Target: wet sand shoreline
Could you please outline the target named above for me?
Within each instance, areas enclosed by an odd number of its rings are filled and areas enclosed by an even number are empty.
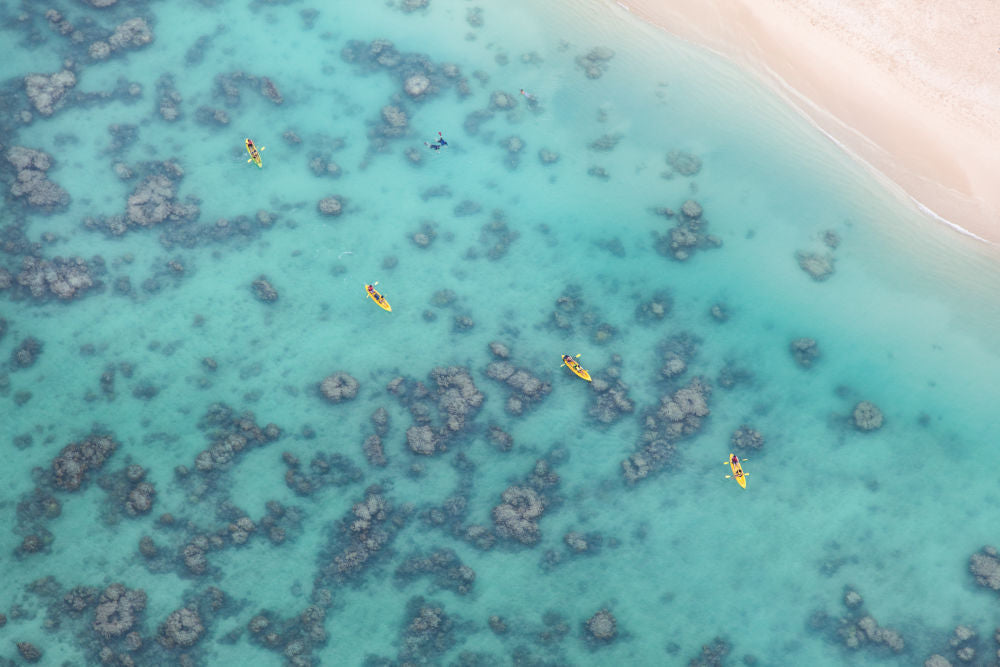
[[[1000,47],[993,27],[1000,24],[1000,5],[983,0],[959,0],[959,6],[937,7],[911,0],[851,0],[845,4],[820,0],[677,0],[667,3],[656,0],[624,0],[615,4],[640,18],[682,38],[705,46],[751,70],[806,116],[830,138],[911,199],[919,209],[965,233],[992,244],[1000,243],[1000,188],[995,177],[1000,171]]]

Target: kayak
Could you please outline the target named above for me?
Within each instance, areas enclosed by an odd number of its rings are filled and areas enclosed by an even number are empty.
[[[250,138],[246,138],[245,142],[246,148],[251,157],[248,161],[252,161],[260,168],[262,168],[262,163],[260,154],[257,148],[253,142]]]
[[[373,299],[377,304],[387,312],[391,312],[392,309],[386,298],[375,289],[370,283],[369,285],[366,285],[366,291],[369,297]]]
[[[729,462],[732,470],[733,476],[742,488],[746,489],[746,476],[742,468],[739,457],[737,455],[730,453]]]
[[[588,371],[583,368],[571,355],[562,355],[562,359],[564,364],[579,377],[589,382],[593,381]]]

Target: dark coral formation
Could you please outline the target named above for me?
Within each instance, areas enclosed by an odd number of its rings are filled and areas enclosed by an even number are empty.
[[[141,590],[130,590],[120,583],[116,583],[111,585],[102,592],[98,601],[92,625],[94,631],[106,639],[121,637],[131,630],[139,620],[139,616],[146,607],[147,597],[145,592]]]
[[[754,376],[752,372],[735,361],[731,360],[726,360],[717,377],[716,384],[723,389],[731,389],[740,384],[748,384],[752,383]]]
[[[702,206],[695,201],[690,199],[683,203],[678,213],[674,216],[673,211],[667,211],[674,220],[674,227],[666,234],[654,233],[656,251],[661,255],[669,257],[679,261],[684,261],[690,258],[697,250],[720,247],[722,243],[721,239],[706,232],[707,221],[704,217]]]
[[[206,632],[197,609],[193,607],[182,607],[170,613],[159,629],[157,639],[165,648],[188,648],[194,645],[201,637]]]
[[[449,87],[456,86],[460,95],[468,94],[468,84],[457,66],[452,64],[436,64],[423,54],[413,53],[401,53],[390,40],[376,39],[367,43],[356,40],[349,41],[340,54],[342,59],[365,72],[385,72],[395,80],[398,86],[397,92],[390,96],[389,103],[382,107],[379,117],[370,123],[368,156],[388,151],[390,141],[403,137],[408,133],[408,115],[423,103],[433,98]],[[421,158],[411,152],[410,163],[419,164]]]
[[[43,348],[43,344],[36,338],[30,336],[22,340],[17,347],[12,350],[10,358],[10,365],[13,370],[28,368],[35,364]]]
[[[763,446],[765,441],[763,435],[755,429],[745,424],[739,427],[731,436],[731,442],[733,446],[739,449],[746,449],[755,450],[759,449]]]
[[[315,176],[328,177],[336,179],[342,175],[342,169],[332,158],[328,153],[322,153],[314,152],[309,154],[309,168]],[[319,207],[322,213],[322,200]],[[336,200],[338,205],[342,206],[340,201]]]
[[[215,87],[213,93],[217,99],[222,99],[226,105],[231,108],[239,107],[241,101],[241,91],[244,87],[248,87],[276,105],[283,104],[283,98],[274,82],[266,76],[258,76],[241,71],[236,71],[226,74],[220,74],[215,77]]]
[[[609,65],[610,60],[615,56],[615,52],[611,49],[606,47],[595,47],[583,55],[577,56],[575,60],[578,67],[582,69],[587,77],[591,79],[596,79],[601,77],[606,71]]]
[[[996,548],[991,546],[984,546],[981,551],[972,555],[969,560],[969,569],[975,578],[977,585],[996,591],[1000,591],[1000,554]]]
[[[585,623],[586,636],[588,641],[602,643],[609,643],[615,640],[618,633],[617,626],[617,620],[611,611],[607,609],[602,609],[597,612],[589,619]]]
[[[509,170],[514,170],[519,166],[521,154],[525,147],[525,142],[519,137],[515,136],[511,136],[499,142],[499,146],[507,151],[503,162]]]
[[[120,50],[140,48],[154,41],[154,35],[151,29],[144,19],[140,17],[135,17],[125,21],[116,27],[114,31],[106,41],[112,52]]]
[[[826,280],[835,272],[835,257],[830,253],[819,253],[803,251],[796,252],[796,259],[801,269],[809,275],[814,281],[821,282]]]
[[[842,616],[833,619],[825,610],[818,610],[810,617],[809,626],[815,631],[821,633],[831,640],[852,651],[864,648],[870,651],[902,653],[906,647],[904,639],[898,631],[880,625],[876,620],[865,608],[863,596],[847,585],[841,598],[847,612]]]
[[[667,338],[657,346],[657,351],[664,361],[660,369],[660,376],[668,380],[677,378],[686,372],[689,364],[696,356],[701,342],[700,338],[688,333],[680,333]]]
[[[388,462],[385,455],[380,436],[374,434],[365,439],[362,449],[365,456],[370,465],[378,467],[382,467],[386,466]]]
[[[545,324],[553,328],[573,332],[576,326],[580,326],[587,330],[592,341],[597,344],[607,344],[613,341],[617,330],[610,324],[601,320],[599,313],[592,309],[583,297],[582,287],[572,284],[565,287],[555,303],[555,307]]]
[[[49,260],[29,256],[23,258],[21,270],[16,277],[17,285],[27,291],[32,298],[39,299],[54,297],[64,300],[69,300],[82,295],[86,291],[101,284],[94,275],[99,271],[90,266],[86,261],[78,257],[66,259],[59,257]]]
[[[593,151],[602,152],[611,152],[624,137],[621,133],[612,133],[603,135],[589,144],[588,148]]]
[[[551,384],[533,375],[528,367],[516,367],[505,359],[489,363],[485,370],[487,376],[511,389],[505,404],[505,409],[509,414],[517,416],[538,404],[551,392]],[[510,353],[504,345],[504,358]]]
[[[500,260],[508,251],[510,247],[519,237],[520,233],[510,227],[507,222],[506,214],[501,209],[497,209],[492,212],[492,219],[481,227],[480,244],[487,257],[492,261]],[[478,257],[479,252],[471,247],[466,253],[466,257],[472,259]]]
[[[217,478],[213,473],[219,472],[229,469],[240,455],[249,449],[265,445],[278,439],[283,432],[277,425],[270,423],[263,427],[256,424],[254,414],[249,411],[238,414],[230,407],[222,403],[214,403],[199,422],[199,427],[204,431],[211,442],[211,446],[197,455],[194,462],[194,469],[199,475],[199,493],[206,493],[212,489]],[[182,480],[189,480],[187,467],[183,467]]]
[[[702,645],[700,653],[688,662],[688,667],[723,667],[726,663],[726,657],[730,653],[731,649],[730,645],[720,637],[716,637],[708,644]]]
[[[337,403],[353,399],[357,394],[360,386],[358,381],[351,375],[343,371],[337,371],[324,379],[319,385],[319,390],[322,396],[328,401],[332,403]]]
[[[131,229],[151,227],[165,223],[186,223],[196,220],[200,213],[195,199],[191,197],[182,202],[177,198],[177,189],[184,176],[184,171],[175,161],[145,163],[136,166],[135,171],[145,176],[127,199],[125,213],[109,217],[87,218],[83,221],[87,228],[100,230],[112,236],[121,236]],[[129,168],[127,176],[132,178],[132,170]]]
[[[552,470],[548,460],[540,459],[536,463],[531,475],[521,484],[508,487],[501,495],[501,503],[494,508],[492,514],[495,530],[498,536],[527,545],[533,545],[537,543],[541,535],[538,523],[546,508],[558,500],[547,493],[559,485],[559,475]]]
[[[43,116],[51,116],[55,110],[63,105],[66,92],[76,86],[77,80],[75,74],[66,68],[56,73],[50,75],[33,73],[28,75],[23,79],[28,98],[37,111]]]
[[[265,610],[252,618],[247,625],[252,642],[266,649],[282,654],[290,665],[310,665],[316,662],[311,656],[313,650],[326,644],[327,640],[327,633],[324,627],[327,612],[322,604],[310,604],[298,615],[288,618],[281,618],[271,611]]]
[[[320,200],[317,205],[317,208],[320,213],[325,216],[334,217],[341,215],[343,208],[343,200],[338,196],[329,196]]]
[[[625,480],[631,484],[672,463],[676,453],[676,443],[700,430],[704,418],[710,414],[708,400],[712,390],[703,377],[694,377],[688,384],[672,394],[661,397],[659,407],[654,411],[647,412],[643,420],[644,429],[638,450],[622,463]]]
[[[668,152],[665,159],[670,170],[664,173],[664,176],[671,177],[675,174],[686,177],[697,175],[701,169],[702,163],[700,158],[693,154],[680,150],[675,149]]]
[[[53,159],[44,152],[15,145],[6,152],[7,162],[14,168],[15,172],[10,188],[10,194],[16,198],[22,198],[27,205],[48,212],[65,208],[70,202],[69,194],[58,184],[48,179],[47,172],[53,165]]]
[[[612,365],[600,372],[595,374],[590,386],[595,393],[588,408],[588,414],[598,422],[605,425],[614,423],[634,410],[634,402],[628,397],[628,385],[620,378],[622,359],[618,354],[612,356]]]
[[[473,419],[480,408],[485,397],[478,389],[468,371],[460,367],[436,367],[429,373],[437,389],[433,391],[421,382],[398,377],[391,381],[387,387],[408,409],[416,422],[406,430],[407,444],[414,453],[428,455],[447,450],[447,441],[465,428],[467,422]],[[434,408],[436,404],[438,420],[434,420]]]
[[[854,426],[859,430],[865,432],[869,432],[881,428],[884,422],[884,418],[882,413],[878,406],[869,401],[861,401],[855,407],[852,416]]]
[[[563,541],[566,547],[574,554],[584,554],[593,555],[600,552],[604,542],[604,538],[600,534],[594,533],[583,533],[576,531],[569,531],[563,537]]]
[[[158,78],[156,86],[158,105],[158,113],[164,121],[172,122],[180,119],[182,116],[180,105],[183,100],[179,92],[175,87],[173,74],[163,74]]]
[[[668,291],[662,290],[658,290],[650,294],[646,300],[642,301],[636,306],[635,317],[636,321],[645,325],[650,325],[662,321],[670,312],[673,305],[673,300]]]
[[[493,509],[493,518],[497,534],[502,537],[516,540],[529,545],[536,543],[541,535],[537,521],[542,515],[545,509],[544,500],[535,490],[529,487],[513,486],[505,490],[501,496],[502,503]]]
[[[118,443],[109,435],[92,434],[80,442],[71,443],[63,448],[60,453],[52,462],[52,483],[61,489],[68,491],[76,491],[84,481],[89,471],[100,469],[106,460],[118,447]]]
[[[362,471],[347,457],[337,453],[328,455],[322,452],[317,453],[309,463],[308,469],[304,469],[297,457],[286,451],[283,457],[288,468],[285,474],[286,485],[299,495],[307,496],[327,486],[341,487],[360,481],[363,477]]]
[[[176,203],[176,185],[183,176],[183,171],[172,163],[165,163],[162,172],[153,174],[144,179],[128,198],[123,228],[112,223],[109,228],[113,235],[123,233],[127,228],[135,226],[147,227],[161,223],[166,220],[182,220],[193,216],[190,205]]]
[[[890,649],[895,653],[901,653],[906,646],[903,638],[897,630],[880,626],[874,617],[867,613],[859,596],[856,602],[850,594],[853,590],[847,589],[843,600],[848,609],[848,613],[837,620],[836,634],[846,647],[853,650],[865,646],[882,645]]]
[[[33,644],[29,642],[17,642],[16,646],[22,658],[31,664],[39,661],[43,654],[42,650],[38,648]]]
[[[810,368],[819,357],[820,353],[817,343],[813,338],[801,337],[792,340],[789,345],[789,349],[796,363],[803,368]]]
[[[444,611],[441,605],[426,601],[421,597],[414,597],[407,604],[405,619],[406,625],[400,641],[399,661],[403,664],[432,664],[438,661],[442,655],[456,643],[455,630],[455,623]]]
[[[451,590],[460,595],[465,595],[471,591],[476,578],[475,572],[469,566],[465,565],[451,549],[443,548],[434,551],[424,557],[412,556],[403,561],[396,569],[395,576],[398,581],[404,584],[424,576],[430,576],[437,588]]]
[[[394,511],[392,505],[383,495],[380,487],[374,486],[366,490],[364,499],[353,506],[351,511],[337,523],[337,531],[332,537],[331,549],[332,553],[321,568],[323,580],[342,582],[356,579],[382,555],[383,549],[388,545],[405,523],[406,517],[404,513]]]
[[[269,281],[266,276],[262,275],[252,282],[251,287],[255,298],[259,301],[266,303],[270,303],[278,300],[279,296],[278,292]]]
[[[135,517],[147,514],[151,511],[156,495],[155,486],[150,482],[145,480],[146,471],[142,466],[132,463],[122,470],[110,475],[105,475],[98,479],[98,484],[109,494],[109,505],[103,513],[106,522],[112,524],[117,523],[123,514],[128,517]]]

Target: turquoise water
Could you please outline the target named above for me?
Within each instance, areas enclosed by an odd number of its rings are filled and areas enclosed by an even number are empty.
[[[995,593],[975,585],[968,557],[997,538],[993,507],[999,494],[988,463],[1000,426],[995,412],[1000,273],[995,251],[922,217],[746,75],[603,4],[566,0],[541,9],[523,1],[496,7],[440,0],[408,13],[398,3],[320,8],[313,18],[302,4],[220,2],[90,7],[49,2],[86,35],[79,46],[49,28],[41,10],[1,2],[3,43],[16,45],[2,69],[7,94],[4,147],[27,146],[55,157],[47,176],[69,192],[70,206],[46,215],[7,196],[2,222],[38,243],[41,257],[104,258],[104,286],[70,302],[32,299],[16,288],[1,290],[8,329],[0,344],[4,360],[30,335],[44,345],[33,366],[4,369],[2,495],[4,572],[0,657],[20,661],[16,642],[33,642],[48,664],[97,662],[103,644],[141,664],[175,663],[185,653],[197,664],[281,664],[305,626],[290,622],[269,649],[247,628],[264,611],[277,626],[316,603],[325,609],[324,635],[301,644],[300,663],[369,664],[686,664],[717,636],[729,645],[725,665],[918,664],[935,652],[957,661],[948,638],[959,623],[979,632],[978,659],[994,654]],[[405,433],[417,420],[386,386],[399,376],[434,387],[433,368],[463,366],[485,398],[477,414],[432,457],[411,453]],[[621,463],[640,449],[644,416],[697,375],[713,386],[701,430],[678,442],[672,464],[629,486]],[[170,160],[183,168],[176,199],[197,198],[198,219],[133,228],[117,238],[85,227],[84,218],[120,215],[154,163]],[[494,532],[492,512],[509,486],[526,484],[540,458],[556,472],[534,546],[497,536],[489,550],[462,536],[474,524]],[[134,626],[144,645],[134,652],[93,632],[94,604],[75,617],[61,603],[70,588],[117,583],[147,592],[147,604]],[[213,428],[198,425],[215,402],[281,428],[279,439],[244,451],[212,474],[175,474],[213,444]],[[355,577],[333,577],[327,566],[351,544],[340,526],[376,483],[391,507],[386,544]],[[71,95],[49,118],[14,119],[28,104],[20,80],[30,72],[54,73],[65,58],[78,60],[75,92],[113,91],[121,78],[142,92],[95,103]],[[120,446],[77,492],[61,491],[45,474],[62,448],[94,431],[111,433]],[[845,586],[861,593],[866,611],[906,640],[902,654],[873,644],[848,650],[836,632]],[[656,238],[676,223],[654,211],[699,202],[708,232],[722,241],[678,262],[656,252]],[[509,346],[509,362],[551,384],[551,392],[517,417],[504,409],[511,389],[487,376],[493,340]],[[634,409],[607,426],[590,415],[597,391],[558,365],[561,353],[575,354],[599,381],[617,367]],[[401,70],[349,62],[344,48],[389,39],[408,67],[427,62],[435,90],[414,101],[404,91]],[[315,455],[342,455],[359,471],[303,497],[285,483],[287,451],[307,474]],[[223,533],[237,514],[259,524],[245,544],[207,550],[207,572],[191,574],[180,552],[198,535]],[[123,502],[110,491],[129,463],[141,464],[157,493],[150,514],[110,520]],[[447,548],[476,575],[467,595],[432,574],[401,579],[400,566]],[[92,63],[85,46],[135,15],[151,24],[154,42]],[[758,429],[766,444],[748,455],[748,490],[724,478],[731,434],[743,423]],[[205,631],[190,648],[165,648],[155,641],[169,614],[185,605],[197,606]],[[216,77],[235,72],[272,79],[284,101],[275,105],[245,81],[233,107],[217,94]],[[664,341],[682,333],[701,341],[683,376],[661,378]],[[164,238],[242,216],[251,231],[214,242],[203,232],[187,247]],[[384,468],[368,464],[361,447],[381,406],[389,413]],[[37,485],[62,503],[58,518],[27,520],[17,507]],[[361,384],[355,399],[331,405],[316,385],[338,370]],[[861,399],[875,402],[886,417],[882,429],[864,434],[851,426],[850,413]],[[833,254],[836,272],[820,283],[799,268],[796,252]],[[183,116],[170,123],[160,116],[157,80],[172,74]],[[613,642],[589,641],[584,623],[603,608],[618,620]],[[295,510],[280,545],[266,536],[269,500]],[[809,370],[795,365],[788,343],[803,335],[817,340],[822,355]],[[446,615],[431,632],[409,631],[417,596]],[[391,103],[409,116],[403,136],[380,137],[380,110]],[[600,78],[589,79],[577,61],[597,46],[614,50]],[[698,156],[701,170],[664,179],[670,150]],[[647,322],[635,313],[658,292],[670,298],[667,316]],[[600,537],[600,546],[578,556],[563,541],[569,531]],[[394,308],[388,315],[365,298],[363,286],[377,280]],[[135,126],[136,139],[112,155],[112,124]],[[265,147],[262,170],[247,164],[241,141],[248,136]],[[263,274],[280,295],[273,303],[257,301],[250,284]],[[53,539],[40,553],[19,553],[24,537],[45,530]],[[459,495],[465,508],[440,526],[429,514]],[[313,154],[340,165],[340,178],[312,173]],[[342,216],[321,216],[317,201],[342,196]],[[202,107],[226,110],[228,125],[199,122]],[[496,90],[517,104],[483,119]],[[513,436],[510,452],[489,441],[491,424]],[[137,551],[141,536],[152,536],[160,555],[148,560]],[[24,249],[0,255],[0,263],[16,276]],[[101,373],[114,366],[114,398],[101,391]],[[450,144],[437,153],[424,147],[440,130]],[[556,301],[565,293],[580,300],[568,315]],[[206,601],[212,586],[226,594],[218,610]],[[426,249],[411,240],[429,227],[435,235]],[[591,146],[605,135],[619,140],[609,152]],[[719,381],[726,367],[739,371],[731,389]],[[120,161],[137,174],[122,181],[112,167]],[[568,317],[568,329],[552,326],[554,310]],[[505,619],[506,633],[490,629],[492,615]],[[114,285],[126,276],[133,289],[123,296]],[[560,154],[553,164],[539,159],[543,148]],[[829,230],[840,239],[832,251],[822,239]],[[207,36],[200,61],[189,51]],[[525,147],[511,158],[510,136]]]

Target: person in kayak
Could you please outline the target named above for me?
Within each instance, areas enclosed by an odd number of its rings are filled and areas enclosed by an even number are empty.
[[[438,140],[432,143],[424,142],[426,146],[434,150],[440,150],[443,146],[447,146],[448,142],[444,140],[441,132],[438,132],[439,136]]]

